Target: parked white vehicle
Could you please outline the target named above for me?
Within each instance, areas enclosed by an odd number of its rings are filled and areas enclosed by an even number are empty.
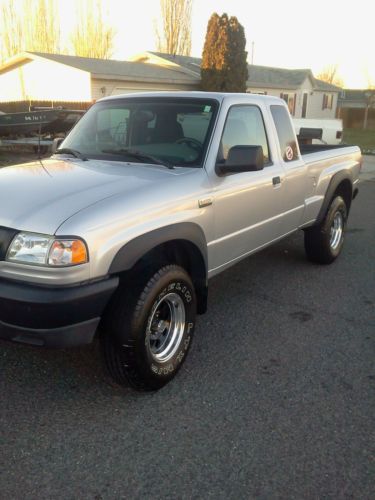
[[[309,142],[313,144],[319,144],[323,143],[333,145],[342,143],[343,129],[343,123],[341,119],[310,119],[302,118],[300,119],[293,119],[294,128],[299,141],[302,142]]]

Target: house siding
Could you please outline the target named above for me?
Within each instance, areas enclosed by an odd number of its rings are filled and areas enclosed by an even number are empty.
[[[308,117],[314,118],[331,119],[335,118],[336,114],[338,95],[338,93],[319,91],[314,90],[312,96],[309,96],[309,105],[311,116]],[[325,94],[329,95],[333,95],[332,109],[323,109],[323,99]]]
[[[199,74],[191,70],[181,67],[174,61],[169,61],[158,56],[138,56],[132,59],[156,64],[154,68],[148,64],[141,64],[142,68],[135,68],[133,63],[125,62],[124,74],[115,72],[121,69],[118,61],[109,66],[107,61],[86,61],[82,62],[81,58],[71,59],[67,56],[54,56],[62,59],[57,61],[37,54],[26,53],[25,58],[15,62],[13,66],[5,66],[0,75],[0,103],[8,104],[42,102],[55,104],[70,102],[85,105],[106,96],[141,92],[198,90],[200,86]],[[294,117],[301,118],[304,92],[308,97],[306,118],[335,118],[339,92],[314,89],[315,81],[311,74],[298,88],[294,88],[301,80],[281,80],[286,87],[270,88],[256,83],[248,88],[248,92],[261,93],[279,97],[283,94],[290,94],[289,107]],[[323,109],[324,94],[333,96],[332,109]],[[70,63],[83,66],[82,70],[70,65]],[[193,61],[189,65],[195,68],[198,64]],[[270,79],[268,85],[273,85]]]
[[[21,101],[43,101],[74,102],[91,101],[90,77],[89,73],[50,61],[44,60],[34,60],[23,65],[0,74],[0,102]]]
[[[296,100],[293,117],[298,118],[302,117],[303,98],[304,92],[308,94],[306,114],[306,118],[317,119],[321,118],[324,119],[330,119],[335,118],[338,98],[338,92],[326,92],[314,89],[312,83],[308,77],[298,89],[277,88],[255,87],[249,87],[247,92],[258,93],[267,93],[267,95],[279,97],[282,94],[289,94],[296,95]],[[333,100],[332,109],[322,109],[323,105],[323,98],[326,93],[328,95],[333,94]]]
[[[265,93],[271,96],[279,97],[283,94],[288,94],[296,97],[294,108],[293,107],[294,112],[293,116],[297,118],[301,117],[302,110],[302,106],[303,92],[301,89],[291,89],[281,88],[274,89],[276,88],[268,89],[270,88],[261,87],[253,88],[249,87],[247,91],[254,93]],[[313,118],[307,114],[306,117]]]
[[[91,94],[94,101],[106,96],[144,92],[169,91],[196,90],[196,86],[187,84],[154,83],[152,82],[134,82],[117,79],[105,79],[91,78]]]
[[[24,68],[20,67],[8,72],[0,74],[0,102],[4,102],[19,101],[24,99],[25,94],[23,74],[23,69]]]
[[[296,108],[295,118],[302,118],[303,98],[304,94],[308,94],[307,101],[306,114],[305,118],[317,118],[314,114],[314,109],[311,105],[311,95],[313,91],[313,87],[310,79],[306,78],[300,88],[296,91],[297,95],[297,99]]]

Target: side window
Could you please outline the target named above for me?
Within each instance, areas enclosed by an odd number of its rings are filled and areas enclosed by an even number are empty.
[[[228,153],[231,147],[240,145],[255,146],[261,146],[263,150],[264,160],[265,165],[270,162],[270,158],[267,137],[261,112],[257,106],[251,105],[234,106],[229,110],[221,142],[217,159],[218,163],[224,163],[228,157]]]
[[[276,127],[282,155],[285,162],[293,161],[298,159],[298,152],[296,140],[294,131],[287,111],[284,106],[276,105],[271,105],[270,107],[272,116]]]

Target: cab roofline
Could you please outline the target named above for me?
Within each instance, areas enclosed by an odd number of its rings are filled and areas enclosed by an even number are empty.
[[[154,98],[174,98],[189,99],[187,98],[196,99],[214,99],[221,103],[225,100],[229,100],[242,98],[246,98],[254,102],[265,102],[270,105],[272,102],[277,104],[284,103],[284,101],[276,96],[272,96],[248,93],[232,93],[214,92],[192,91],[176,91],[172,92],[164,91],[159,91],[157,92],[146,92],[130,94],[123,94],[111,96],[107,96],[98,100],[97,102],[109,101],[125,99]]]

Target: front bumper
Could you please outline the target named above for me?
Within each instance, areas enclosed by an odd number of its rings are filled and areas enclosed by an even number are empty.
[[[92,341],[104,310],[120,281],[116,276],[102,280],[74,286],[49,287],[26,283],[0,279],[0,338],[16,342],[48,347],[66,347],[87,344]]]

